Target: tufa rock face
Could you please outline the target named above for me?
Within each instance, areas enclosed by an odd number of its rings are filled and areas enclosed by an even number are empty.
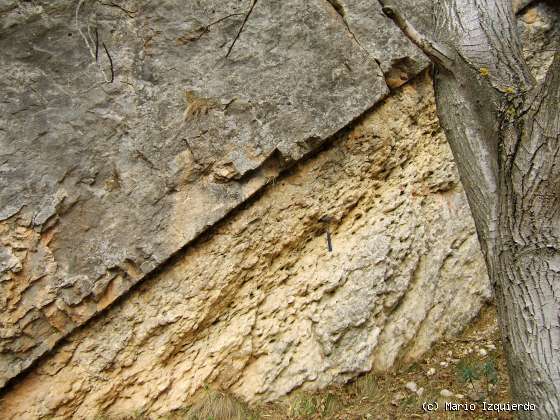
[[[227,389],[248,400],[272,400],[299,387],[314,389],[345,381],[371,369],[387,370],[398,359],[411,360],[427,350],[437,338],[460,331],[492,296],[468,207],[446,142],[436,120],[430,77],[424,75],[365,115],[352,129],[338,137],[330,149],[298,166],[291,175],[270,182],[265,192],[175,259],[171,265],[79,332],[11,389],[0,405],[0,410],[13,416],[94,418],[98,413],[116,417],[138,412],[158,416],[185,405],[195,392],[207,384]],[[327,250],[326,229],[331,233],[333,252]]]
[[[492,295],[469,213],[450,154],[436,121],[429,77],[421,71],[428,61],[383,17],[377,5],[353,0],[261,2],[207,1],[120,2],[110,5],[98,2],[57,0],[28,2],[7,1],[0,6],[0,88],[4,95],[0,110],[0,387],[46,355],[3,392],[0,411],[13,418],[120,416],[138,412],[160,415],[186,403],[203,385],[221,386],[248,400],[271,400],[299,387],[316,388],[344,381],[370,369],[384,370],[400,359],[414,359],[442,335],[457,333]],[[551,1],[524,8],[519,22],[532,68],[539,75],[550,59],[558,26],[558,6]],[[411,10],[418,25],[426,25],[430,2],[416,3]],[[327,230],[334,250],[327,250]]]

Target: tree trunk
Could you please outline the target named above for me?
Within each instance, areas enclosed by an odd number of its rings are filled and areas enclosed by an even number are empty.
[[[530,401],[537,405],[538,416],[527,413],[528,418],[560,418],[560,222],[559,218],[560,202],[560,163],[558,159],[560,123],[558,105],[560,101],[560,54],[557,54],[544,86],[529,102],[513,128],[502,127],[505,134],[500,159],[498,239],[486,258],[493,261],[497,303],[502,334],[510,375],[512,394],[516,401]]]
[[[556,54],[545,81],[539,86],[529,72],[522,55],[510,0],[441,0],[433,7],[436,23],[433,37],[429,38],[417,32],[398,11],[396,7],[379,0],[387,14],[413,42],[423,49],[436,65],[435,86],[438,114],[452,150],[469,203],[490,277],[495,287],[498,315],[511,382],[513,402],[535,404],[535,412],[517,412],[519,418],[560,419],[560,159],[560,53]]]

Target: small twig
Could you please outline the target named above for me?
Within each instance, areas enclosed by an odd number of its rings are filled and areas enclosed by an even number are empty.
[[[221,22],[231,17],[235,16],[244,15],[241,13],[233,13],[218,19],[206,25],[205,24],[205,28],[208,28]]]
[[[378,0],[382,7],[383,13],[395,23],[407,38],[423,51],[431,60],[448,69],[452,66],[453,60],[444,52],[442,47],[438,45],[433,41],[429,39],[415,29],[404,17],[401,13],[392,6],[388,4],[386,0]]]
[[[229,48],[225,56],[227,58],[231,52],[244,27],[248,19],[252,12],[254,7],[256,4],[257,0],[253,0],[253,2],[247,14],[246,14],[241,26],[237,34]]]
[[[187,38],[188,34],[178,39],[186,38],[187,41],[196,41],[209,32],[211,27],[231,17],[235,16],[244,15],[241,13],[234,13],[229,15],[228,15],[221,18],[206,25],[202,26],[199,28],[191,32],[192,33],[201,32],[196,36],[192,36],[192,38]]]
[[[97,27],[95,27],[95,59],[97,63],[98,61],[99,41],[98,31]]]
[[[100,4],[105,6],[114,7],[119,9],[125,13],[130,18],[134,18],[136,13],[138,13],[138,11],[129,10],[120,5],[115,3],[111,1],[110,3],[104,3],[100,1],[99,2]]]
[[[106,46],[104,42],[102,42],[102,45],[106,53],[110,63],[111,74],[111,78],[109,83],[113,83],[114,79],[114,70],[113,61],[111,55],[110,55]]]

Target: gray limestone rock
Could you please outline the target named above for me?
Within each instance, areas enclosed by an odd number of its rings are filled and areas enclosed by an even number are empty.
[[[397,27],[383,14],[382,9],[377,1],[361,0],[328,0],[336,11],[354,40],[379,63],[389,87],[394,88],[400,86],[415,76],[429,65],[429,61],[425,55],[407,39]],[[431,1],[425,0],[418,1],[402,0],[399,3],[403,12],[418,29],[429,33],[432,26],[431,15]]]

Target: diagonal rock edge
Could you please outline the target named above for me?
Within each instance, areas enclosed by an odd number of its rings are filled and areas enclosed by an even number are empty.
[[[13,233],[7,226],[10,241],[15,243],[13,249],[23,246],[21,242],[31,242],[31,246],[42,246],[41,251],[45,256],[38,269],[45,271],[28,282],[12,300],[15,323],[9,317],[2,332],[3,346],[2,383],[47,350],[70,331],[109,304],[154,268],[161,264],[180,247],[202,233],[206,228],[222,218],[230,210],[278,175],[278,170],[301,158],[349,121],[356,117],[386,94],[385,86],[376,71],[359,53],[351,64],[361,63],[369,70],[363,81],[355,81],[356,86],[369,80],[360,101],[352,101],[348,113],[342,108],[340,115],[344,124],[333,124],[333,120],[315,129],[306,127],[313,134],[305,136],[305,130],[294,136],[295,144],[279,139],[277,144],[252,161],[239,155],[234,147],[234,156],[218,162],[209,162],[213,169],[204,182],[197,181],[185,186],[168,183],[160,168],[168,163],[161,156],[142,149],[143,141],[132,149],[137,162],[133,170],[125,166],[126,171],[144,178],[146,173],[155,174],[157,181],[144,187],[140,197],[129,201],[128,209],[139,202],[148,209],[152,203],[153,209],[148,211],[148,220],[154,219],[155,227],[122,244],[122,239],[129,236],[130,231],[115,235],[108,231],[102,237],[103,241],[92,240],[75,246],[74,240],[85,233],[75,228],[80,222],[79,216],[70,222],[68,217],[85,207],[80,201],[83,191],[55,186],[54,198],[48,197],[39,204],[42,208],[32,216],[26,215],[38,228],[38,232],[13,223]],[[186,120],[175,131],[207,132],[210,118],[220,117],[212,109],[219,108],[223,112],[243,113],[251,106],[235,97],[224,104],[187,90]],[[94,281],[90,274],[77,274],[71,270],[60,272],[60,266],[73,264],[59,259],[74,255],[76,251],[90,246],[101,249],[88,272],[93,269],[99,277]],[[109,174],[103,188],[112,193],[120,190],[125,182],[120,169],[114,164],[103,169]],[[114,203],[107,199],[98,211],[109,214],[98,223],[114,225]],[[179,158],[179,168],[181,159],[194,159],[193,140],[186,138],[187,150],[175,156],[171,153],[172,165]],[[132,225],[136,229],[144,225],[146,214],[140,214],[144,219],[136,220],[136,214],[123,213],[121,222]],[[33,206],[25,204],[13,208],[3,222],[5,226]],[[146,250],[142,249],[131,256],[126,255],[129,248],[145,238],[156,243],[157,247],[149,243]],[[60,182],[73,182],[75,165],[70,167],[61,175],[57,175]],[[87,175],[87,185],[95,185],[98,169]],[[55,256],[49,245],[57,242],[62,245]],[[76,10],[76,23],[80,14],[85,13],[81,1]],[[325,17],[321,7],[314,6],[313,13]],[[161,194],[162,188],[171,190],[171,199]],[[231,55],[234,62],[243,49],[239,48]],[[84,162],[78,169],[88,171],[89,162]],[[133,182],[129,181],[131,185],[126,195],[135,193]],[[24,108],[11,113],[16,115],[29,110]],[[20,267],[15,267],[14,278],[22,271]],[[53,303],[53,290],[56,298],[61,293],[62,298]],[[117,63],[124,58],[113,52]],[[152,80],[150,75],[141,74],[141,78]],[[318,124],[327,115],[317,118],[314,124]],[[63,237],[59,232],[62,225],[66,230]],[[13,197],[25,197],[14,190]],[[338,44],[348,43],[343,36]],[[26,337],[19,341],[24,328]],[[124,201],[121,193],[116,202]],[[91,256],[86,254],[80,259],[85,260]],[[253,19],[247,23],[248,29],[253,23]],[[329,26],[338,26],[334,20]],[[38,139],[45,134],[40,131]],[[52,332],[44,333],[49,327]],[[26,176],[18,175],[16,180]],[[168,207],[171,201],[171,215]],[[47,157],[46,161],[56,159]],[[97,223],[94,216],[92,222]]]
[[[348,379],[375,366],[389,365],[409,338],[419,325],[436,324],[449,333],[477,314],[480,304],[491,297],[472,224],[445,142],[435,116],[428,77],[387,99],[393,105],[374,112],[338,143],[270,186],[260,199],[218,226],[212,237],[187,251],[184,260],[171,267],[155,282],[146,282],[129,298],[80,331],[11,390],[0,404],[1,409],[16,415],[90,417],[98,410],[116,416],[137,410],[158,416],[179,407],[205,383],[230,389],[247,399],[274,399],[297,387],[317,388]],[[419,307],[434,298],[434,302],[411,313],[406,297],[410,287],[422,289],[422,284],[435,288],[436,293],[421,293],[407,299]],[[408,355],[425,351],[437,334],[428,329],[412,347]],[[332,222],[334,253],[327,252],[322,220],[326,214]],[[440,199],[449,204],[451,213],[459,211],[462,215],[440,218],[436,212],[442,210]],[[472,306],[450,305],[447,299],[469,295]],[[207,277],[208,265],[220,271],[222,266],[230,274]],[[456,289],[457,269],[465,285],[460,294]],[[424,166],[423,159],[434,159],[435,174]],[[360,186],[341,181],[350,177],[361,179]],[[444,238],[451,243],[433,247],[435,238]],[[426,153],[416,154],[418,134]],[[41,406],[25,404],[25,400],[42,401]],[[429,282],[435,276],[443,278],[439,285]],[[370,355],[379,343],[383,351]],[[399,119],[386,125],[395,112]],[[463,247],[460,255],[448,250]],[[417,116],[401,111],[402,105]],[[403,186],[403,177],[413,181]],[[384,332],[384,322],[393,327]],[[203,273],[202,283],[194,280]],[[352,234],[361,239],[353,243]],[[451,229],[443,235],[439,229]]]
[[[190,249],[200,243],[207,241],[222,224],[257,201],[263,194],[277,182],[281,182],[283,178],[292,174],[301,165],[332,147],[333,143],[353,129],[363,118],[374,110],[390,95],[388,94],[362,113],[354,118],[337,132],[324,139],[312,138],[307,143],[311,143],[315,146],[297,161],[285,156],[276,148],[258,168],[246,172],[237,181],[241,184],[253,185],[250,192],[243,201],[231,208],[212,224],[207,225],[197,232],[196,236],[174,252],[154,269],[143,276],[129,282],[119,295],[105,306],[82,323],[77,325],[65,335],[57,339],[52,347],[47,350],[37,358],[31,361],[15,376],[6,380],[0,390],[0,397],[10,391],[11,387],[16,383],[38,364],[43,362],[45,358],[52,357],[60,346],[71,340],[73,335],[87,328],[89,324],[99,319],[104,313],[128,298],[128,296],[144,283],[153,280],[184,256]],[[122,269],[117,271],[125,280],[130,277],[128,272]]]
[[[78,298],[72,298],[79,308],[72,311],[75,317],[68,318],[67,314],[52,305],[47,309],[49,322],[52,320],[62,326],[62,331],[48,337],[40,343],[38,347],[33,348],[31,356],[23,360],[18,361],[17,368],[14,363],[8,370],[12,372],[24,367],[35,357],[51,347],[60,338],[94,314],[104,310],[105,305],[110,304],[113,297],[100,296],[96,291],[93,296],[87,294]],[[305,152],[298,152],[295,158],[288,148],[274,149],[271,155],[279,158],[266,158],[266,163],[253,169],[246,170],[236,177],[245,197],[251,196],[262,185],[277,176],[277,170],[275,166],[282,167],[290,164],[283,162],[281,156],[285,153],[287,161],[296,160],[321,143],[325,137],[310,136],[309,141],[303,140],[301,149]],[[168,256],[164,254],[144,268],[130,257],[108,269],[109,277],[100,283],[103,288],[115,288],[119,291],[111,293],[115,296],[125,292],[153,267],[165,263]],[[42,219],[34,216],[34,222],[45,225],[44,229],[49,239],[45,242],[49,243],[56,229],[57,218],[63,216],[64,212],[70,211],[78,199],[71,198],[69,199],[64,191],[61,197],[56,199]],[[204,225],[191,232],[191,238],[195,238],[205,230],[205,226],[210,225],[227,214],[222,211]],[[153,170],[157,167],[142,152],[138,152],[138,156]],[[365,51],[351,30],[349,25],[344,18],[342,23],[352,35],[353,40],[361,49]],[[64,211],[59,211],[57,207],[65,201],[69,203]],[[78,278],[80,288],[83,284],[87,285],[90,280]],[[76,22],[78,22],[78,16],[82,2],[80,2],[76,10]],[[119,181],[118,173],[113,181],[118,187]],[[101,298],[103,302],[100,310],[96,304]],[[20,211],[22,207],[18,207],[15,215]],[[282,163],[279,165],[274,165],[274,161]],[[226,175],[224,182],[230,180]],[[131,18],[131,11],[126,14]],[[266,174],[262,175],[263,169]],[[174,225],[169,228],[175,229]],[[250,186],[244,190],[246,185]],[[12,362],[18,360],[13,358]]]
[[[414,358],[414,355],[417,355],[426,350],[425,345],[429,347],[430,343],[429,341],[419,345],[419,343],[412,345],[412,340],[416,340],[418,335],[423,335],[424,337],[431,334],[431,328],[428,328],[428,325],[433,325],[433,320],[435,320],[442,316],[441,309],[435,310],[434,306],[426,314],[415,320],[409,318],[409,322],[417,325],[416,329],[412,329],[417,333],[414,337],[407,337],[405,333],[404,339],[409,340],[409,344],[399,352],[400,354],[387,350],[395,347],[395,343],[397,343],[396,347],[399,348],[398,342],[404,338],[398,332],[403,328],[396,325],[391,332],[390,328],[381,335],[384,335],[385,348],[381,347],[378,351],[378,356],[381,354],[388,353],[392,354],[395,358],[405,357],[410,357]],[[431,257],[430,261],[440,261],[436,264],[433,264],[437,272],[448,272],[450,268],[457,264],[456,262],[452,262],[455,257],[450,254],[446,254],[444,253],[435,259]],[[451,246],[452,249],[463,249],[466,245],[466,249],[476,249],[476,238],[473,237],[469,238],[462,237],[457,239]],[[412,261],[413,270],[415,274],[412,276],[413,282],[411,286],[413,288],[418,287],[414,284],[418,283],[418,273],[423,273],[424,279],[426,274],[425,261],[423,267],[421,262],[415,261],[417,262]],[[399,299],[394,303],[393,312],[394,314],[401,313],[401,315],[411,312],[409,307],[407,310],[407,298],[403,299]],[[442,183],[438,182],[434,185],[437,191],[445,191],[449,186],[447,181]],[[543,40],[541,35],[540,37],[537,31],[534,35],[530,34],[530,38],[537,36],[531,41],[536,40],[536,44],[542,44]],[[536,57],[532,57],[531,63],[533,68],[543,67],[543,64],[533,59]],[[380,363],[378,358],[377,366],[382,370],[385,363],[391,364],[391,360],[390,358]],[[527,22],[526,26],[530,28],[530,25],[534,20],[532,16],[530,20],[528,17],[524,18]],[[214,317],[212,317],[202,324],[209,325],[214,323]],[[448,295],[453,293],[453,290],[448,290],[447,292],[443,291],[443,295]],[[392,204],[390,208],[387,208],[387,211],[393,211],[396,204]],[[82,340],[86,331],[76,332],[77,335],[82,335]],[[400,322],[401,317],[396,315],[392,318]],[[392,344],[388,344],[386,339],[395,340]],[[418,194],[423,194],[426,193],[421,190],[415,193]],[[477,313],[476,307],[470,309]],[[227,224],[227,221],[223,221],[220,225]],[[164,358],[168,359],[173,353],[170,354]],[[60,354],[65,354],[67,351],[61,351]],[[400,200],[396,200],[398,208]],[[23,378],[21,382],[26,383],[25,378]],[[428,322],[428,319],[432,319],[432,322]],[[394,198],[388,201],[395,201]],[[335,247],[339,246],[335,242]],[[73,340],[76,338],[73,334]],[[325,152],[329,152],[326,148]],[[285,175],[281,178],[285,179]],[[38,370],[42,371],[45,369],[40,369]]]

